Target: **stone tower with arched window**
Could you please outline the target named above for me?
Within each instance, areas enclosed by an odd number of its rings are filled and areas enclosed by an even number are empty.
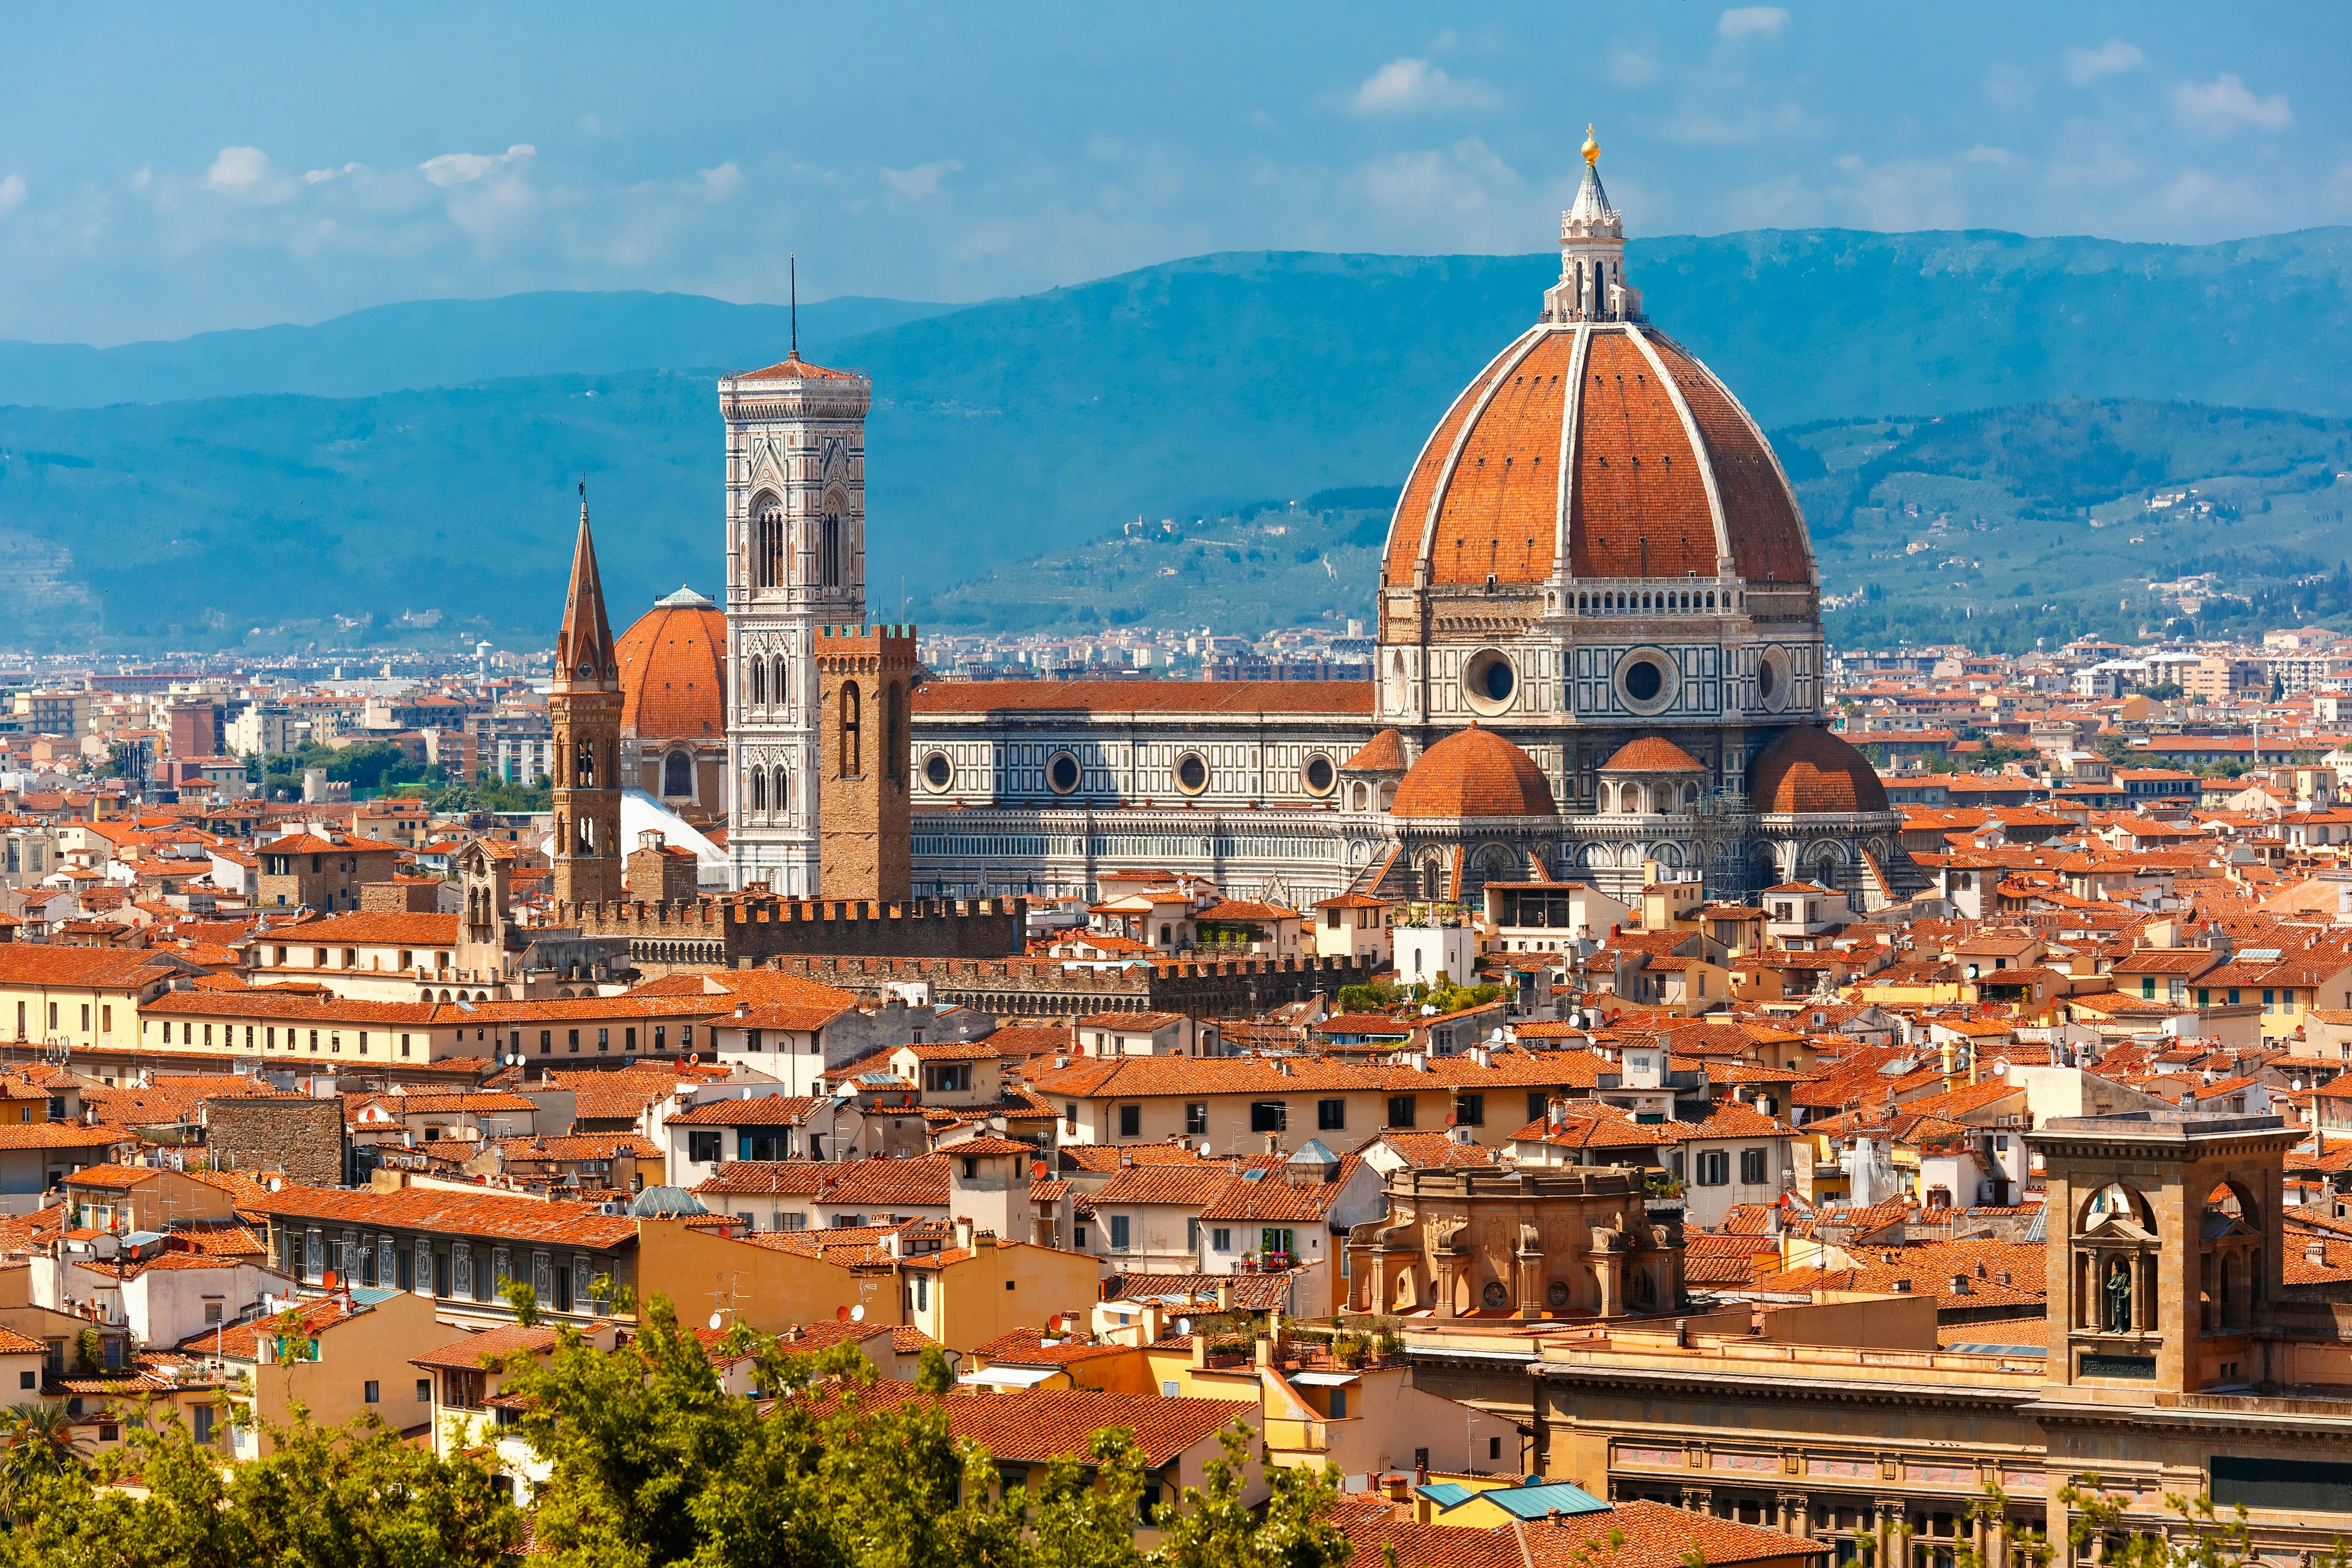
[[[821,626],[814,644],[819,689],[819,812],[823,899],[903,901],[910,895],[909,706],[919,671],[913,626]]]
[[[2026,1139],[2043,1162],[2046,1181],[2048,1383],[2067,1391],[2187,1394],[2219,1386],[2297,1380],[2291,1366],[2271,1364],[2273,1317],[2283,1289],[2281,1216],[2284,1153],[2305,1137],[2274,1117],[2160,1111],[2051,1120]]]
[[[557,638],[549,702],[553,770],[552,897],[562,905],[617,901],[621,893],[619,740],[623,702],[616,650],[601,587],[583,488],[575,552],[563,620]]]
[[[727,438],[727,719],[729,851],[736,886],[764,884],[782,895],[814,897],[821,888],[820,697],[814,649],[818,626],[862,622],[865,607],[864,423],[872,393],[867,377],[807,363],[795,350],[787,361],[719,382]]]

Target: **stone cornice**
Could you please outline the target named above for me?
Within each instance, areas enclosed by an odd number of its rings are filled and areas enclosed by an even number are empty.
[[[1973,1410],[2021,1410],[2039,1397],[2038,1390],[1960,1384],[1917,1384],[1890,1381],[1853,1382],[1806,1378],[1786,1373],[1751,1378],[1728,1379],[1719,1371],[1688,1374],[1654,1369],[1539,1362],[1529,1367],[1530,1374],[1541,1381],[1636,1393],[1686,1392],[1713,1403],[1732,1397],[1782,1403],[1826,1403],[1868,1406],[1939,1407]]]

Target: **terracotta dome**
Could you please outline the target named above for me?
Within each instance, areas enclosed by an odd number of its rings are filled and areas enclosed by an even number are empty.
[[[1341,765],[1341,771],[1354,773],[1404,773],[1406,768],[1402,739],[1395,728],[1384,728]]]
[[[726,733],[724,655],[727,640],[725,616],[711,600],[685,587],[661,600],[620,638],[616,647],[623,698],[622,728],[646,740],[722,738]]]
[[[1541,584],[1558,574],[1577,579],[1698,578],[1693,610],[1712,609],[1706,588],[1726,575],[1748,583],[1811,584],[1813,560],[1798,502],[1762,432],[1734,396],[1695,355],[1651,325],[1624,274],[1623,224],[1599,181],[1596,149],[1588,147],[1588,167],[1573,209],[1561,216],[1562,274],[1535,324],[1503,349],[1456,396],[1423,448],[1399,499],[1385,554],[1384,583],[1412,587],[1424,564],[1432,585]]]
[[[1748,771],[1748,788],[1749,810],[1765,814],[1851,814],[1883,813],[1890,809],[1884,785],[1867,759],[1843,739],[1811,725],[1799,725],[1782,732],[1755,760]]]
[[[1681,772],[1705,773],[1704,766],[1675,744],[1661,737],[1647,736],[1638,738],[1621,748],[1601,765],[1601,771],[1655,773]]]
[[[1558,814],[1549,784],[1535,761],[1518,747],[1496,733],[1475,726],[1446,736],[1422,754],[1398,785],[1390,810],[1392,816],[1413,817],[1539,816]]]

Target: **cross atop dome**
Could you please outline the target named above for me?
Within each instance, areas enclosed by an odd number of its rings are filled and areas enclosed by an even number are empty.
[[[1559,282],[1546,293],[1544,319],[1550,321],[1639,321],[1643,316],[1640,292],[1625,285],[1622,269],[1623,231],[1621,215],[1611,204],[1598,173],[1599,144],[1591,124],[1580,151],[1587,164],[1571,208],[1561,215],[1560,234],[1563,266]]]

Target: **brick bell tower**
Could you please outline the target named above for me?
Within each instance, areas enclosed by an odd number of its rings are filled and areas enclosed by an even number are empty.
[[[551,896],[560,904],[617,902],[623,894],[623,867],[620,837],[619,745],[623,701],[614,645],[601,587],[583,482],[581,489],[581,514],[566,608],[556,643],[549,710],[552,731],[554,818]]]
[[[814,644],[819,688],[820,766],[817,788],[822,899],[901,902],[908,898],[910,886],[909,704],[918,672],[916,629],[911,626],[820,626]]]

